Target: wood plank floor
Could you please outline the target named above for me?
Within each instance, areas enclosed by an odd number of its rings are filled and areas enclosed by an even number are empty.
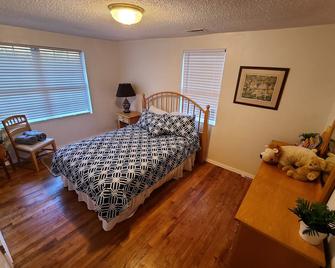
[[[211,164],[207,163],[195,168],[193,172],[185,174],[184,178],[169,182],[153,192],[132,218],[119,224],[110,232],[103,231],[99,220],[94,212],[88,211],[84,202],[78,202],[76,194],[63,188],[60,177],[51,177],[46,169],[37,174],[29,170],[21,169],[14,172],[12,180],[7,180],[0,172],[0,226],[11,252],[16,267],[227,267],[231,246],[239,224],[234,220],[234,216],[250,184],[250,180]]]

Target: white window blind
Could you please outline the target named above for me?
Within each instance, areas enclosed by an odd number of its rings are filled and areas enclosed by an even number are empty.
[[[84,60],[82,52],[69,50],[33,47],[17,45],[0,44],[0,120],[12,115],[19,114],[26,114],[30,122],[34,122],[73,115],[92,112],[87,78]]]
[[[181,86],[182,93],[194,100],[203,107],[210,104],[210,115],[209,122],[211,125],[215,125],[218,104],[221,88],[225,57],[225,50],[196,50],[192,51],[185,51],[183,57],[182,79]]]

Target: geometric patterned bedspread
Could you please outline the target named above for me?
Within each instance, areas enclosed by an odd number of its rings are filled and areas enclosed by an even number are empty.
[[[75,143],[67,145],[59,149],[54,155],[52,166],[52,172],[56,175],[63,175],[75,185],[76,190],[87,194],[96,203],[98,215],[105,220],[109,221],[118,215],[127,208],[131,199],[154,184],[199,149],[199,140],[167,135],[157,137],[150,135],[148,131],[135,124]]]

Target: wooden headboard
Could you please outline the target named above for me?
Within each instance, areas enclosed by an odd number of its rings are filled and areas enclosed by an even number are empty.
[[[143,94],[143,98],[142,109],[149,109],[150,106],[155,106],[155,107],[170,113],[173,112],[179,112],[185,114],[194,115],[196,122],[196,127],[199,134],[200,139],[201,149],[198,153],[197,156],[199,162],[203,162],[206,160],[209,142],[208,135],[209,137],[208,130],[210,107],[208,104],[204,110],[201,106],[191,99],[177,92],[163,91],[164,92],[159,92],[146,97]]]

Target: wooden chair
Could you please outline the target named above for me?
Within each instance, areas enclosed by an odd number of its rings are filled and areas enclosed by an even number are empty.
[[[27,145],[19,144],[15,143],[15,137],[25,131],[31,130],[30,125],[25,115],[14,115],[3,120],[2,123],[14,149],[18,162],[21,162],[22,159],[28,159],[25,157],[23,157],[19,154],[24,153],[28,154],[31,158],[37,172],[39,171],[38,163],[37,159],[42,156],[48,154],[44,152],[51,151],[56,152],[56,144],[54,138],[48,138],[45,140],[37,143],[33,145]],[[50,146],[52,148],[46,148]]]
[[[8,160],[10,164],[13,169],[14,169],[14,167],[11,158],[9,154],[3,145],[4,144],[0,144],[0,167],[2,167],[3,168],[8,179],[10,179],[10,175],[7,169],[6,163]]]

